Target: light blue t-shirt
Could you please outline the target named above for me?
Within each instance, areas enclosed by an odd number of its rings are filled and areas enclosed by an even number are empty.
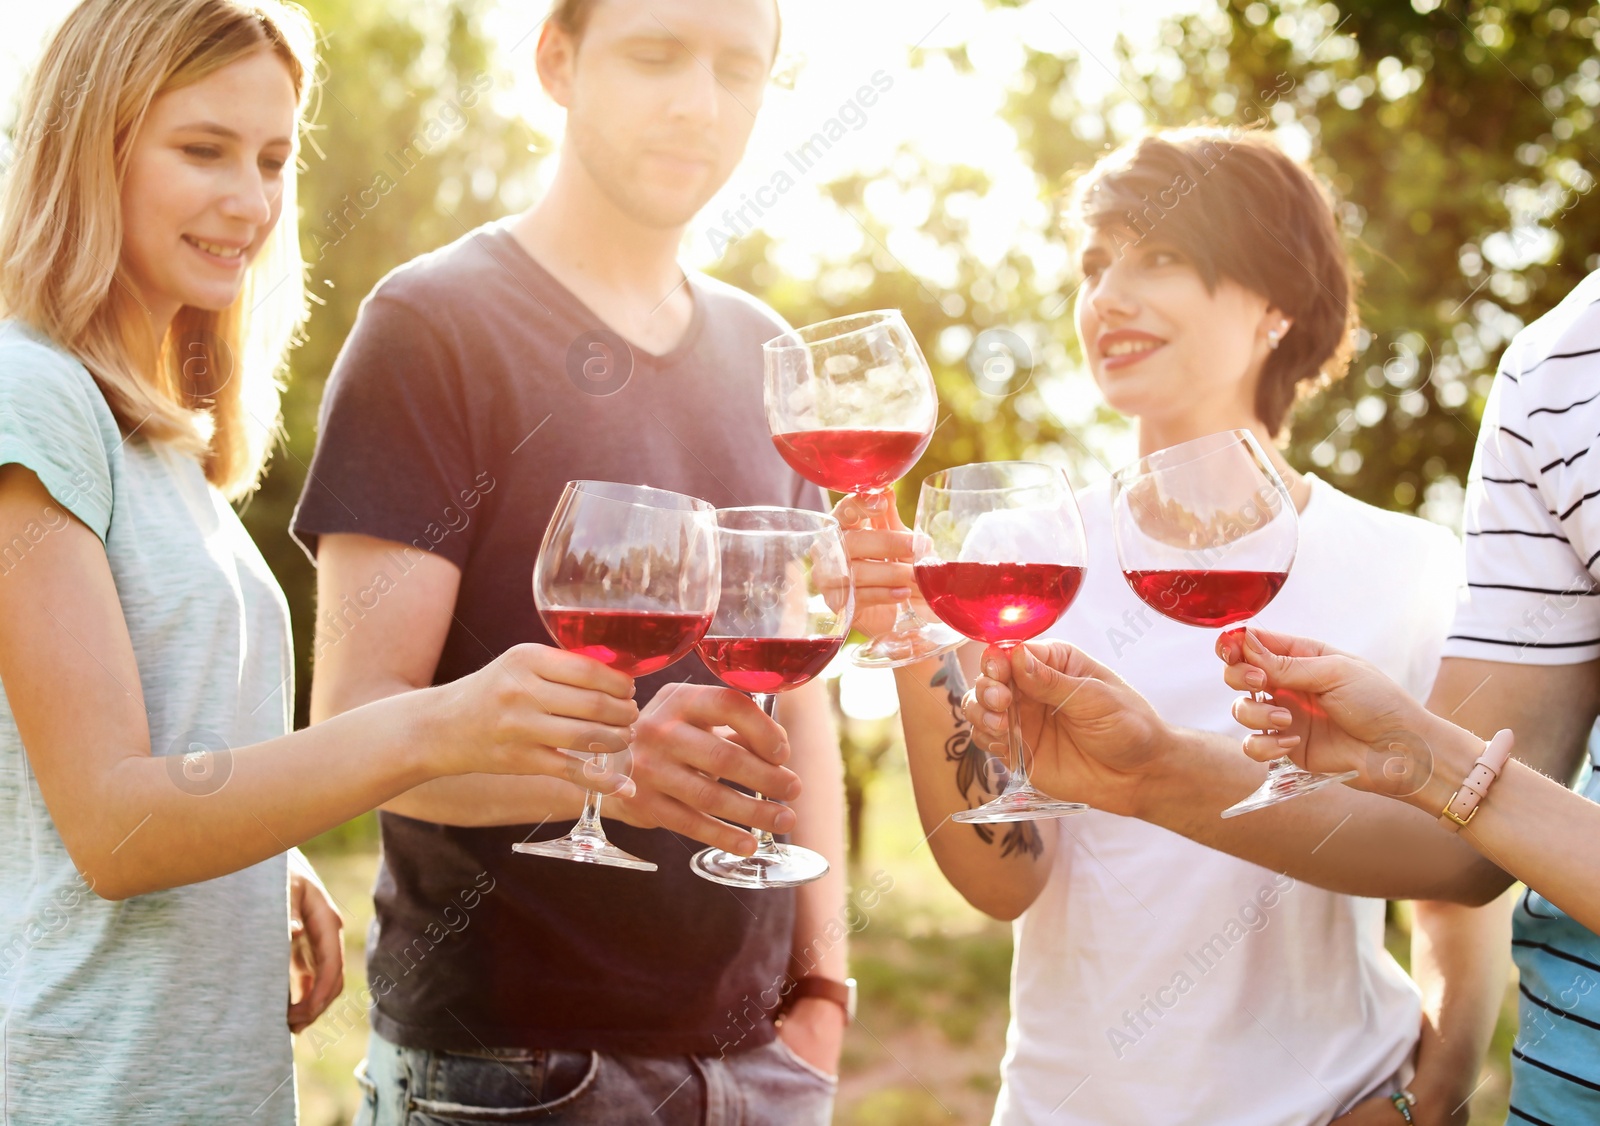
[[[77,1123],[294,1123],[295,1087],[286,1015],[289,957],[286,862],[283,855],[221,878],[110,903],[85,886],[54,826],[21,743],[10,702],[0,687],[0,1101],[10,1125]],[[124,439],[96,384],[80,362],[18,322],[0,322],[0,464],[20,463],[37,475],[59,506],[0,549],[0,587],[39,561],[35,547],[76,518],[101,537],[137,659],[152,752],[170,758],[172,785],[203,796],[226,786],[231,764],[225,751],[285,734],[291,726],[292,673],[288,610],[280,588],[234,512],[193,458],[135,435]],[[74,644],[66,635],[36,640],[39,647]]]

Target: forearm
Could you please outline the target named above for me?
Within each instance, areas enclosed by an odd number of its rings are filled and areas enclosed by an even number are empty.
[[[791,837],[794,844],[817,851],[828,860],[829,870],[824,876],[797,888],[790,971],[798,975],[808,973],[842,981],[848,975],[846,893],[847,879],[843,771],[837,732],[823,685],[817,681],[780,696],[776,716],[788,734],[792,756],[789,766],[801,777],[804,789],[790,804],[797,817]]]
[[[1339,893],[1393,899],[1435,899],[1477,904],[1488,902],[1507,888],[1511,878],[1436,823],[1436,818],[1395,800],[1342,785],[1329,786],[1282,804],[1226,820],[1219,812],[1258,786],[1267,768],[1245,757],[1234,737],[1176,729],[1159,770],[1152,771],[1141,783],[1133,814],[1208,846]]]
[[[69,843],[72,856],[95,891],[106,898],[119,899],[223,876],[282,853],[430,777],[429,756],[439,737],[422,707],[384,705],[360,710],[291,735],[231,751],[210,752],[204,780],[190,780],[170,756],[128,755],[78,794],[77,801],[88,806],[70,820],[91,830]]]
[[[1412,1088],[1418,1096],[1418,1113],[1433,1122],[1466,1123],[1470,1115],[1467,1103],[1478,1084],[1478,1076],[1499,1015],[1510,970],[1510,912],[1514,896],[1509,892],[1481,909],[1433,901],[1415,902],[1411,947],[1412,975],[1422,995],[1422,1023],[1416,1076]]]
[[[434,778],[400,793],[380,805],[383,810],[419,820],[458,826],[516,825],[577,819],[585,797],[580,789],[565,780],[547,776],[521,776],[468,774]],[[375,701],[424,690],[397,678],[370,676],[358,683],[341,683],[338,693],[327,687],[328,680],[313,683],[312,718],[314,723]]]
[[[1595,864],[1585,861],[1592,842],[1600,836],[1600,806],[1513,757],[1457,837],[1589,929],[1600,933],[1600,885]],[[1410,800],[1419,816],[1436,818],[1460,787],[1484,749],[1483,741],[1472,733],[1439,718],[1428,739],[1435,756],[1435,768],[1429,782]]]
[[[975,908],[1001,920],[1016,918],[1034,901],[1048,876],[1057,840],[1056,824],[1049,820],[991,825],[967,824],[950,820],[952,815],[997,795],[1005,779],[1005,768],[972,740],[970,727],[960,712],[960,701],[967,688],[967,674],[955,652],[944,657],[895,670],[908,762],[917,809],[930,850],[945,877]]]
[[[580,816],[584,800],[583,791],[565,780],[546,776],[515,776],[472,774],[435,779],[412,788],[381,804],[384,811],[441,824],[472,827],[532,824],[548,821],[574,820]],[[606,812],[613,815],[619,812],[620,799],[606,803]]]

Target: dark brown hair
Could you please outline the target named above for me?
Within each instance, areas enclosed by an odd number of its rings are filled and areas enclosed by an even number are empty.
[[[594,9],[601,0],[554,0],[547,18],[553,24],[569,35],[575,41],[581,40]],[[774,42],[773,54],[776,58],[778,45],[781,40],[782,16],[778,3],[774,0],[774,11],[778,24],[778,35]]]
[[[1265,297],[1294,323],[1267,359],[1256,394],[1255,412],[1274,434],[1281,436],[1292,406],[1343,375],[1351,359],[1358,318],[1355,299],[1358,277],[1348,257],[1329,194],[1305,167],[1290,158],[1264,133],[1231,128],[1199,127],[1156,132],[1130,142],[1099,161],[1073,185],[1067,223],[1079,232],[1094,230],[1113,234],[1117,252],[1151,237],[1188,256],[1211,291],[1225,278]]]

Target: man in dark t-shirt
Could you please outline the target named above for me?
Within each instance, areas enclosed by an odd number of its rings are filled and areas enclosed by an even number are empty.
[[[542,533],[566,481],[587,478],[644,484],[699,496],[719,505],[822,506],[823,497],[785,466],[768,439],[762,404],[760,345],[786,326],[756,299],[675,264],[683,227],[738,162],[775,53],[778,20],[772,0],[564,0],[547,20],[537,51],[542,81],[570,116],[552,189],[529,213],[478,230],[395,271],[368,297],[327,385],[317,449],[293,528],[320,568],[313,718],[322,718],[386,695],[451,683],[522,642],[552,644],[533,603],[531,576]],[[632,757],[636,796],[606,799],[607,832],[622,849],[660,865],[650,874],[512,853],[514,842],[563,834],[581,806],[581,789],[560,779],[478,775],[423,785],[386,804],[368,967],[373,1006],[362,1121],[401,1123],[412,1110],[445,1119],[546,1110],[540,1121],[714,1123],[742,1105],[744,1123],[827,1122],[845,1016],[841,770],[825,696],[817,684],[784,695],[775,723],[691,658],[638,682],[639,719]],[[796,890],[740,891],[698,879],[687,863],[700,842],[751,851],[744,824],[786,832],[834,861],[830,876]],[[719,780],[792,802],[761,801]]]

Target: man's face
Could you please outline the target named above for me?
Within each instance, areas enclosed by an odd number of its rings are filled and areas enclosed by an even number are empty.
[[[773,0],[599,0],[578,43],[553,27],[541,42],[542,68],[550,94],[568,109],[567,146],[614,205],[643,225],[666,228],[685,225],[725,182],[742,156],[766,88],[777,37],[777,11]]]

